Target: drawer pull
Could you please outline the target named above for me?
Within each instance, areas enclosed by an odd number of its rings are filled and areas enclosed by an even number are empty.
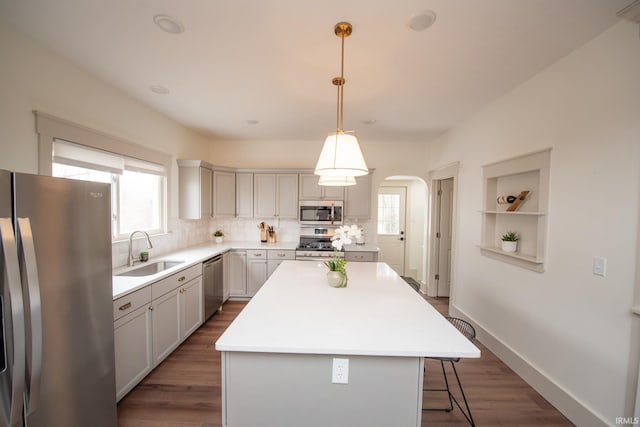
[[[119,310],[122,311],[129,309],[132,305],[131,302],[127,302],[127,303],[119,307]]]
[[[187,278],[184,276],[180,276],[182,277],[178,278],[178,281],[181,282],[185,280]]]
[[[287,255],[283,253],[278,253],[277,256],[280,257],[284,257]]]
[[[259,257],[263,255],[261,253],[257,253],[253,255],[257,257]]]

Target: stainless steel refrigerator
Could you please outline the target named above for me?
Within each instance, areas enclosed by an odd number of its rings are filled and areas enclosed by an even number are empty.
[[[0,272],[0,307],[1,311],[0,362],[0,426],[57,427],[115,426],[117,422],[116,408],[111,270],[110,185],[0,171]]]

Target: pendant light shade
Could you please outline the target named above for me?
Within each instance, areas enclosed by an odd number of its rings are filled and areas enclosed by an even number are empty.
[[[356,185],[355,177],[351,176],[336,176],[324,175],[319,177],[318,185],[325,186],[349,186]]]
[[[360,148],[357,137],[353,134],[346,134],[343,129],[343,93],[345,80],[344,75],[344,39],[352,33],[352,27],[350,23],[344,22],[339,22],[334,29],[335,34],[341,38],[342,45],[341,56],[341,76],[333,78],[332,82],[337,88],[337,130],[327,136],[315,168],[315,174],[321,176],[340,177],[332,180],[320,180],[319,185],[355,185],[355,179],[349,180],[349,184],[339,184],[335,182],[347,182],[346,177],[362,176],[368,174],[368,169]]]
[[[322,176],[360,176],[368,174],[368,169],[360,149],[356,136],[342,132],[335,132],[328,135],[325,141],[315,169],[315,174]]]

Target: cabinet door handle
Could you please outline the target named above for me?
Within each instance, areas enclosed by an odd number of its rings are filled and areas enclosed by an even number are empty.
[[[153,311],[154,307],[153,309],[153,306],[149,306],[149,310],[152,311]]]
[[[276,255],[279,257],[285,257],[286,255],[287,254],[279,253]]]
[[[178,281],[181,282],[185,280],[187,278],[184,276],[180,276],[182,277],[178,278]]]
[[[260,257],[263,255],[261,253],[257,253],[253,255],[256,257]]]
[[[183,288],[182,289],[181,288],[179,292],[181,293],[184,293],[185,291],[185,289]]]
[[[129,309],[132,305],[131,302],[127,302],[127,303],[119,307],[119,310],[122,311]]]

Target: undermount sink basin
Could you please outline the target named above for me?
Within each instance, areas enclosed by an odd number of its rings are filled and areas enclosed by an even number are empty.
[[[133,276],[137,277],[142,276],[147,276],[155,274],[176,266],[181,264],[185,261],[159,261],[156,262],[140,266],[136,268],[117,274],[117,276]]]

